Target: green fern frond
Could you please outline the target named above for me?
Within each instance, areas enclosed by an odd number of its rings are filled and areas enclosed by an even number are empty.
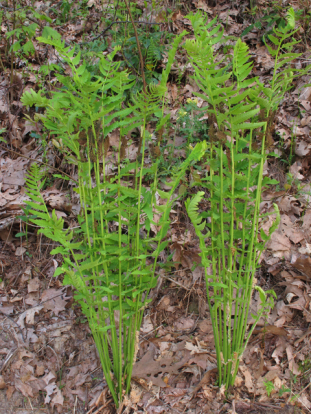
[[[169,74],[170,74],[172,65],[174,63],[174,59],[178,48],[183,38],[187,33],[188,32],[184,30],[180,35],[176,36],[169,52],[168,53],[168,61],[165,69],[162,73],[161,84],[162,86],[166,87]]]
[[[212,46],[217,43],[221,41],[223,37],[224,29],[219,25],[215,25],[217,21],[217,17],[212,20],[207,24],[208,16],[204,17],[202,12],[198,12],[196,13],[191,13],[184,17],[190,20],[193,28],[196,39],[200,41],[203,48],[210,46]],[[208,30],[214,28],[210,31]]]
[[[295,27],[295,12],[293,8],[291,7],[290,7],[287,12],[287,19],[288,25],[287,25],[290,30],[294,29]]]
[[[253,63],[249,61],[248,46],[239,38],[234,48],[233,67],[233,72],[237,79],[238,83],[238,87],[240,87],[242,81],[244,81],[251,72],[253,67]]]
[[[37,94],[32,88],[31,90],[27,91],[26,90],[21,98],[21,102],[26,106],[30,107],[34,105],[38,106],[39,107],[47,107],[49,103],[49,99],[45,98],[46,97],[41,96],[41,92],[40,90]]]
[[[145,65],[147,69],[147,70],[152,71],[156,65],[157,61],[162,57],[159,58],[157,51],[158,51],[156,47],[152,38],[151,37],[149,47],[148,47],[145,61]]]
[[[200,239],[202,236],[202,231],[205,227],[205,223],[203,221],[202,223],[202,218],[198,213],[198,206],[205,194],[203,191],[199,191],[191,200],[189,197],[185,203],[185,206],[190,219],[195,229],[196,234]]]
[[[49,216],[45,203],[40,191],[44,184],[44,180],[42,180],[44,174],[40,168],[36,163],[33,163],[30,168],[29,172],[26,174],[25,191],[26,195],[32,200],[30,201],[26,201],[26,205],[27,205],[31,208],[30,212],[35,214],[37,210],[43,212]]]

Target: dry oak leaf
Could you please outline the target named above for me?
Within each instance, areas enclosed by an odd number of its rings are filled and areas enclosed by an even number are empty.
[[[301,372],[298,365],[295,361],[294,358],[295,358],[294,354],[294,350],[292,346],[290,345],[289,344],[286,348],[286,351],[289,364],[289,370],[295,375],[300,375],[301,373]]]
[[[2,160],[0,168],[0,180],[3,184],[3,192],[12,185],[23,186],[25,182],[25,175],[27,172],[27,167],[30,160],[22,158],[18,158],[15,160],[11,160],[10,158],[6,158]]]
[[[252,376],[250,372],[246,366],[244,365],[240,365],[240,368],[239,368],[242,372],[244,376],[245,380],[245,385],[248,390],[248,392],[253,394],[254,392],[254,385],[252,380]]]
[[[299,162],[294,162],[296,163],[292,164],[289,170],[293,177],[293,179],[297,179],[300,180],[304,179],[304,176],[298,172],[302,169],[302,167]]]
[[[60,389],[57,387],[55,391],[55,394],[53,398],[52,399],[51,404],[53,408],[55,405],[59,405],[63,406],[64,400],[64,398],[62,394]],[[84,402],[86,399],[85,397]]]
[[[302,219],[303,221],[302,228],[306,231],[310,231],[311,225],[311,209],[308,209]]]
[[[34,319],[35,314],[39,312],[42,308],[43,310],[43,306],[40,305],[25,311],[19,317],[17,321],[17,323],[22,329],[25,328],[25,319],[27,324],[34,325],[35,322]]]
[[[302,273],[306,276],[307,280],[311,280],[311,258],[307,256],[303,255],[297,258],[295,262],[291,263],[292,268],[293,267]]]
[[[191,355],[198,354],[204,353],[202,354],[204,354],[208,352],[206,348],[201,348],[200,345],[195,345],[191,342],[186,342],[185,347],[187,350],[191,351]]]
[[[297,142],[296,145],[295,150],[295,154],[299,156],[299,157],[303,157],[309,154],[311,150],[311,144],[308,144],[307,142],[300,140],[302,141]],[[311,117],[310,118],[311,120]]]
[[[310,412],[311,406],[310,397],[310,393],[307,398],[307,396],[306,393],[302,393],[299,397],[298,400],[306,409],[307,407],[308,412]],[[310,398],[308,400],[308,397]]]
[[[260,329],[256,329],[254,330],[254,334],[264,333],[265,334],[270,334],[268,333],[278,336],[287,336],[287,333],[285,329],[272,325],[268,325],[266,326],[265,326]]]
[[[193,395],[194,397],[199,390],[201,388],[205,385],[209,384],[211,381],[211,377],[216,375],[217,373],[217,368],[215,367],[216,368],[209,369],[204,375],[202,379],[196,387],[194,388],[192,396]]]
[[[31,279],[28,283],[27,289],[28,287],[28,293],[35,292],[37,292],[39,290],[40,286],[40,282],[38,277],[34,277],[36,278]]]
[[[66,297],[64,292],[65,288],[57,289],[52,288],[45,290],[42,294],[41,299],[43,303],[43,306],[45,311],[49,311],[50,310],[54,312],[56,316],[62,311],[64,311],[67,304],[67,301],[70,300],[70,297]]]
[[[300,230],[295,228],[294,225],[291,220],[287,215],[282,215],[281,220],[280,226],[279,228],[282,232],[284,234],[294,243],[296,244],[302,241],[305,237],[304,233]]]
[[[25,397],[29,397],[27,396],[33,397],[33,393],[32,388],[31,386],[27,384],[22,382],[20,379],[16,379],[15,382],[15,388],[21,392]]]
[[[272,250],[273,252],[280,251],[289,251],[291,248],[291,244],[288,238],[278,229],[272,235],[266,246],[266,248]]]
[[[285,350],[287,343],[285,337],[282,337],[282,336],[278,338],[276,343],[276,347],[272,354],[272,359],[273,357],[277,365],[279,365],[280,361],[283,357],[283,354]]]
[[[300,216],[302,210],[301,204],[296,198],[292,196],[287,195],[278,200],[277,203],[280,211],[286,213],[292,213],[298,216]]]
[[[156,353],[156,347],[150,342],[149,348],[145,355],[134,365],[133,370],[133,377],[141,378],[145,380],[149,383],[151,381],[153,385],[161,387],[166,387],[167,385],[162,378],[165,374],[174,375],[178,375],[178,371],[181,367],[187,363],[189,359],[189,354],[180,360],[180,357],[177,362],[174,357],[168,358],[160,358],[157,362],[154,358]]]
[[[45,391],[46,389],[47,394],[44,401],[46,405],[47,404],[50,403],[51,399],[52,394],[53,395],[57,388],[57,386],[55,382],[52,383],[47,385],[44,389]]]

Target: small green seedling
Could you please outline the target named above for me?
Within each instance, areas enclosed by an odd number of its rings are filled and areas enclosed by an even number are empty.
[[[273,382],[269,381],[264,381],[264,383],[267,393],[268,397],[270,397],[271,393],[275,388]]]

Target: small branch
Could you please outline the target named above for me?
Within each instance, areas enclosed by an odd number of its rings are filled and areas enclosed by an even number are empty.
[[[133,27],[137,44],[140,61],[141,70],[141,74],[143,82],[143,89],[145,95],[146,93],[146,83],[144,71],[144,63],[142,55],[139,41],[138,36],[137,30],[135,24],[128,2],[128,0],[124,0],[125,4],[129,14]]]

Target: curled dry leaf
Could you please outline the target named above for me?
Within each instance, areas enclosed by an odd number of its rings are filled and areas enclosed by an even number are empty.
[[[164,374],[173,375],[178,375],[178,370],[189,360],[189,356],[185,355],[182,359],[173,357],[169,358],[161,358],[158,360],[154,360],[156,350],[155,346],[151,342],[149,349],[139,362],[136,362],[133,368],[133,377],[141,378],[145,380],[149,383],[151,381],[153,385],[166,388],[167,384],[164,380]]]
[[[301,372],[298,365],[295,361],[295,353],[293,348],[291,345],[287,345],[286,350],[286,352],[289,364],[289,370],[295,375],[300,375],[301,373]]]
[[[285,337],[281,336],[277,338],[276,347],[272,354],[272,359],[273,357],[277,365],[279,365],[281,360],[282,360],[285,349],[287,344],[286,339]]]
[[[276,326],[272,325],[269,325],[265,326],[260,329],[254,330],[254,334],[262,333],[267,334],[272,334],[278,336],[286,336],[287,334],[286,330],[284,328],[280,328]]]
[[[38,306],[27,310],[20,315],[17,321],[17,323],[22,329],[25,328],[25,322],[30,325],[34,325],[35,321],[34,320],[35,314],[38,313],[42,308],[43,310],[43,306]]]
[[[311,280],[311,258],[307,256],[303,255],[301,256],[300,256],[294,261],[296,262],[291,263],[292,267],[293,267],[299,271],[308,279],[305,280]]]
[[[48,289],[43,292],[41,298],[43,305],[45,311],[49,311],[49,310],[54,312],[56,316],[62,311],[65,310],[65,306],[67,305],[67,301],[70,300],[70,297],[67,297],[64,288],[58,289],[53,289],[55,288],[51,289]]]
[[[302,141],[297,142],[296,145],[295,150],[295,154],[299,156],[300,157],[304,157],[310,153],[311,151],[311,144],[308,144],[307,142],[300,140]],[[310,118],[311,120],[311,117]]]
[[[254,392],[254,385],[252,379],[252,375],[248,368],[244,365],[241,365],[239,369],[241,370],[244,376],[245,380],[245,385],[248,390],[249,393],[253,394]]]
[[[293,163],[289,169],[289,171],[292,175],[294,179],[296,179],[300,180],[304,179],[304,176],[298,171],[301,171],[302,168],[301,163],[295,162],[294,165]]]

